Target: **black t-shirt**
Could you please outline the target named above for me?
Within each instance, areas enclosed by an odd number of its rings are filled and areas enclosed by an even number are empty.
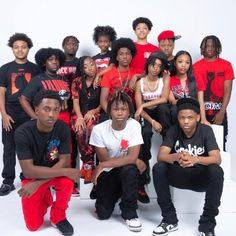
[[[98,71],[102,69],[106,68],[111,64],[113,63],[114,65],[114,60],[112,54],[112,52],[110,51],[106,52],[108,53],[102,54],[100,53],[92,57],[95,61]]]
[[[70,87],[71,89],[71,85],[74,79],[79,76],[79,59],[77,58],[72,59],[74,60],[69,61],[65,61],[65,62],[60,68],[57,72],[57,74],[62,75],[60,76],[66,77],[66,78],[69,82],[70,83]]]
[[[208,152],[214,150],[219,150],[213,131],[211,127],[200,123],[197,123],[197,128],[195,132],[191,138],[187,138],[181,129],[178,124],[175,125],[170,128],[167,132],[166,136],[163,141],[162,146],[166,146],[170,148],[171,148],[171,153],[178,153],[185,150],[189,152],[191,156],[208,156]]]
[[[52,132],[48,133],[42,133],[38,131],[37,126],[37,120],[32,120],[27,122],[26,122],[18,128],[16,130],[14,136],[16,145],[16,149],[17,155],[19,160],[24,160],[33,159],[33,164],[39,166],[44,166],[51,167],[57,163],[59,159],[58,158],[58,154],[70,154],[70,131],[69,126],[62,121],[58,120],[55,124]]]
[[[30,82],[32,78],[40,73],[40,69],[37,65],[33,63],[28,61],[24,64],[19,64],[14,61],[13,61],[3,65],[0,69],[0,87],[5,87],[6,89],[6,107],[13,106],[16,111],[24,111],[21,107],[19,102],[19,98],[29,82]]]
[[[68,102],[68,100],[70,97],[70,91],[69,84],[67,79],[61,76],[56,74],[54,75],[50,75],[45,72],[33,78],[32,79],[23,92],[23,95],[31,100],[33,100],[33,99],[37,92],[41,90],[42,89],[47,90],[57,91],[63,101]]]

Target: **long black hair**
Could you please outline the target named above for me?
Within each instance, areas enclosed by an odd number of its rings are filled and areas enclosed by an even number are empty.
[[[174,63],[175,63],[178,57],[182,55],[186,55],[189,56],[190,62],[190,66],[188,71],[187,72],[188,81],[189,95],[190,97],[197,98],[197,86],[195,77],[193,71],[192,62],[192,58],[189,52],[182,50],[178,52],[177,53],[174,58]],[[176,75],[177,74],[176,67],[174,67],[173,74],[174,75]]]

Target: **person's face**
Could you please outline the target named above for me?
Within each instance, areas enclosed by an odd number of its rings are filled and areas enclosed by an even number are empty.
[[[14,42],[12,46],[12,50],[14,55],[16,59],[20,60],[24,60],[28,58],[27,57],[29,52],[29,50],[27,42],[20,40],[18,40]]]
[[[198,114],[194,111],[190,109],[183,109],[178,112],[178,121],[181,128],[187,137],[192,137],[196,129],[197,125],[197,123],[200,119],[200,115]]]
[[[84,71],[87,76],[91,78],[95,77],[96,75],[96,66],[95,61],[91,58],[86,58],[84,61]]]
[[[37,116],[37,126],[39,130],[43,132],[47,132],[52,130],[54,125],[58,118],[61,108],[60,102],[55,99],[44,98],[37,108],[36,106],[35,108],[35,112]]]
[[[127,48],[120,48],[117,53],[116,59],[118,62],[119,66],[126,67],[128,67],[131,62],[132,58],[131,51]]]
[[[79,43],[77,43],[77,41],[75,39],[71,38],[67,41],[66,42],[64,46],[63,45],[64,53],[67,55],[76,55],[77,52],[79,47]]]
[[[216,52],[214,44],[212,39],[208,39],[206,43],[206,48],[204,54],[204,56],[208,58],[212,58],[216,57]]]
[[[151,65],[151,63],[148,67],[148,75],[151,75],[152,77],[156,77],[160,74],[162,66],[162,63],[160,59],[156,59],[154,65]]]
[[[161,40],[159,44],[160,50],[164,52],[168,59],[170,58],[170,60],[172,56],[173,58],[174,42],[172,39],[163,39],[165,40]]]
[[[118,102],[117,105],[115,101],[111,106],[110,117],[111,115],[112,123],[112,127],[115,129],[124,129],[126,125],[127,119],[128,119],[130,115],[129,108],[127,103],[123,104],[122,102]]]
[[[60,66],[60,63],[58,58],[54,55],[53,55],[47,59],[45,64],[46,70],[47,72],[52,73],[56,73]]]
[[[138,39],[146,39],[150,31],[148,28],[148,26],[144,23],[140,23],[136,26],[135,31],[135,33]]]
[[[183,55],[178,56],[175,62],[175,64],[176,70],[178,75],[183,75],[187,73],[190,67],[191,63],[190,57],[186,54],[181,54]]]
[[[102,53],[106,53],[107,52],[109,48],[111,43],[110,41],[110,37],[108,36],[99,36],[97,44],[99,48],[100,48]]]

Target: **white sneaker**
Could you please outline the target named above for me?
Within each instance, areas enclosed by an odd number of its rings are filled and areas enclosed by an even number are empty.
[[[135,232],[140,232],[142,229],[142,225],[139,219],[137,218],[133,218],[129,220],[125,220],[125,222],[129,230]]]
[[[170,224],[162,222],[153,230],[152,235],[155,236],[164,236],[168,235],[168,233],[178,230],[178,226],[177,222],[176,224]]]

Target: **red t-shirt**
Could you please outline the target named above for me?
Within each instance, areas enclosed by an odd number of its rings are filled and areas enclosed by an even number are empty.
[[[144,68],[146,61],[150,54],[154,51],[158,51],[159,49],[158,47],[152,44],[148,43],[144,45],[138,44],[136,41],[135,44],[137,52],[135,56],[133,58],[130,65],[131,67],[135,68],[136,72],[138,73],[142,73],[144,72]]]
[[[205,107],[206,111],[209,111],[209,115],[212,114],[212,110],[219,110],[221,107],[223,99],[224,93],[224,81],[229,80],[233,80],[234,78],[234,74],[233,69],[231,63],[221,58],[218,58],[214,61],[210,62],[203,59],[200,60],[193,65],[195,75],[198,86],[198,90],[200,91],[204,91],[204,95]]]
[[[109,88],[109,93],[110,95],[115,93],[117,91],[121,91],[125,92],[130,95],[133,100],[134,96],[133,91],[130,91],[129,88],[129,82],[132,78],[135,73],[136,75],[136,71],[132,68],[130,66],[129,70],[125,71],[118,71],[117,67],[112,67],[111,69],[104,74],[101,83],[101,87]]]
[[[184,97],[185,96],[190,96],[189,91],[188,84],[188,80],[186,80],[186,86],[184,87],[181,85],[180,80],[177,76],[172,76],[170,80],[170,92],[171,90],[174,96],[176,100],[177,98],[177,100]]]

